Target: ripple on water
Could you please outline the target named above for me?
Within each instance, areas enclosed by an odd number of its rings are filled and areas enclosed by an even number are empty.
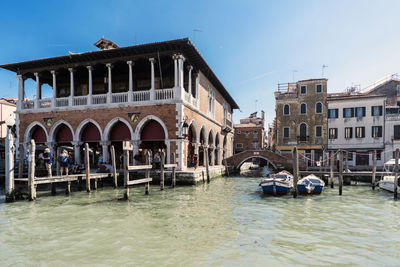
[[[338,196],[337,188],[326,188],[321,196],[299,196],[296,200],[289,196],[275,197],[264,196],[258,185],[260,178],[229,178],[213,180],[210,184],[162,190],[153,185],[149,196],[144,195],[143,187],[132,188],[130,201],[117,201],[123,195],[123,190],[102,189],[97,192],[74,192],[68,198],[62,194],[53,197],[41,196],[34,202],[20,202],[4,205],[4,196],[0,196],[0,265],[58,265],[62,266],[90,264],[119,265],[247,265],[257,266],[274,265],[374,265],[396,266],[400,257],[398,247],[400,239],[400,203],[392,200],[392,195],[362,185],[344,187],[343,196]]]

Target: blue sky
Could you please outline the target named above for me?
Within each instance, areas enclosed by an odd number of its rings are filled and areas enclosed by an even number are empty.
[[[279,83],[292,82],[294,69],[295,79],[320,78],[323,64],[328,65],[324,74],[328,81],[328,91],[342,91],[348,86],[359,85],[363,88],[385,75],[398,72],[400,61],[400,37],[398,33],[400,1],[250,1],[107,1],[44,1],[2,1],[0,11],[0,64],[64,55],[69,51],[80,52],[96,50],[93,43],[103,36],[122,46],[187,37],[191,38],[201,53],[242,109],[234,112],[234,120],[247,116],[256,109],[266,111],[267,122],[271,122],[274,116],[274,91]],[[17,97],[17,81],[14,73],[0,69],[0,97]],[[27,91],[33,91],[34,83],[27,82]],[[194,39],[193,29],[201,30]]]

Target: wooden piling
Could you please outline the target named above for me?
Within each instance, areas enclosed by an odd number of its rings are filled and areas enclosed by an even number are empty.
[[[146,151],[145,156],[146,161],[146,165],[150,165],[150,152],[148,151]],[[147,195],[149,194],[150,186],[150,182],[147,182],[145,185],[145,194]],[[147,169],[145,171],[145,178],[150,178],[150,171],[151,170]]]
[[[173,167],[172,170],[172,187],[175,187],[176,185],[176,167]],[[171,158],[172,164],[176,164],[176,158],[175,153],[172,153],[172,160]]]
[[[394,199],[397,199],[398,197],[398,192],[397,194],[398,188],[398,176],[399,168],[398,170],[399,164],[399,150],[397,147],[395,155],[395,169],[394,186]]]
[[[376,174],[376,150],[374,150],[373,155],[373,163],[372,178],[372,182],[371,180],[372,186],[372,190],[375,190],[375,186]]]
[[[330,182],[331,188],[334,188],[334,164],[336,156],[334,152],[332,150],[330,160]]]
[[[345,166],[345,172],[348,172],[349,171],[348,160],[349,153],[350,152],[346,151],[346,155]]]
[[[228,176],[229,176],[229,169],[227,163],[227,159],[224,159],[225,169],[225,175]],[[269,162],[267,162],[268,166],[269,169]]]
[[[129,165],[129,152],[128,150],[124,150],[124,158],[123,156],[124,164],[124,186],[125,190],[124,195],[124,199],[128,200],[129,198],[129,187],[128,183],[129,179],[129,173],[128,169]],[[146,165],[147,163],[147,157],[146,159]]]
[[[207,179],[207,183],[210,183],[210,179],[209,166],[209,161],[208,148],[204,149],[206,150],[206,171]]]
[[[324,176],[322,172],[323,157],[321,155],[319,159],[320,164],[319,169],[320,175],[320,179],[323,180],[324,180]]]
[[[58,147],[56,151],[56,158],[55,156],[56,164],[56,172],[57,176],[58,176],[62,175],[60,173],[60,166],[59,157],[61,153],[60,154],[61,150],[61,147]]]
[[[34,183],[35,175],[35,151],[36,149],[35,142],[33,139],[30,141],[29,150],[29,155],[28,162],[29,160],[28,179],[29,199],[31,201],[35,200],[36,198],[36,187]]]
[[[15,186],[14,179],[14,137],[11,131],[11,129],[7,129],[7,134],[5,140],[5,201],[8,202],[13,202],[14,200],[14,190]]]
[[[293,150],[293,157],[292,155],[293,161],[293,197],[296,198],[297,198],[298,191],[298,187],[297,186],[299,170],[298,165],[298,152],[297,147],[294,147]]]
[[[89,192],[91,191],[90,184],[90,162],[89,151],[89,147],[88,143],[85,143],[85,163],[86,181],[86,188],[87,192]]]
[[[202,175],[203,185],[205,183],[205,179],[204,170],[202,170]]]
[[[340,148],[339,153],[339,195],[342,195],[343,179],[343,152]]]
[[[115,150],[114,146],[111,146],[111,156],[113,171],[114,188],[117,188],[118,184],[117,177],[116,162],[115,155]]]
[[[19,167],[18,178],[23,178],[24,164],[24,149],[22,145],[20,145],[19,148]]]
[[[67,182],[66,195],[69,195],[71,192],[71,182],[69,181]]]
[[[163,150],[161,153],[160,171],[160,190],[164,190],[165,174],[164,169],[165,157],[165,153]]]

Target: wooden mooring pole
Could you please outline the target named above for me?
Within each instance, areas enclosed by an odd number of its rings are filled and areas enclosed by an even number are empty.
[[[343,152],[340,148],[339,153],[339,195],[342,195],[343,179]]]
[[[117,188],[118,184],[117,175],[116,165],[115,150],[114,146],[111,146],[111,156],[113,171],[114,188]]]
[[[331,188],[334,188],[334,164],[336,156],[334,152],[332,151],[331,150],[330,165],[330,182]]]
[[[164,169],[165,157],[165,153],[163,150],[161,153],[161,159],[160,166],[161,170],[160,171],[160,190],[164,190],[165,174]]]
[[[32,201],[36,199],[36,187],[34,183],[35,175],[35,152],[36,148],[35,141],[32,139],[30,142],[29,149],[29,153],[28,160],[29,164],[28,173],[28,182],[29,196],[29,200]]]
[[[146,161],[146,165],[150,165],[150,152],[148,151],[146,151],[145,155]],[[145,185],[145,194],[147,195],[149,194],[150,186],[150,182],[147,182]],[[150,171],[151,170],[147,169],[145,171],[145,178],[150,178]],[[128,174],[129,176],[129,173]]]
[[[208,148],[205,148],[206,154],[205,152],[206,158],[205,157],[206,161],[206,169],[207,179],[207,183],[210,183],[210,179],[209,168],[209,161]]]
[[[322,172],[323,157],[321,155],[319,159],[320,167],[319,165],[320,179],[323,180],[324,180],[324,176]]]
[[[228,176],[229,176],[229,170],[227,162],[227,159],[224,159],[225,169],[226,170],[225,175]],[[269,169],[269,162],[267,162],[268,166]]]
[[[372,182],[371,180],[372,186],[372,190],[375,190],[375,186],[376,174],[376,159],[377,161],[376,156],[377,156],[376,154],[376,150],[374,150],[373,157],[373,163],[372,178]]]
[[[86,188],[87,192],[90,192],[91,190],[90,185],[91,187],[90,180],[90,164],[89,151],[89,147],[88,143],[85,143],[85,163],[86,181]]]
[[[129,196],[129,187],[128,183],[129,179],[129,169],[128,171],[129,163],[129,152],[128,150],[124,150],[123,152],[124,154],[123,158],[124,162],[124,186],[125,190],[124,195],[124,199],[128,200]],[[147,152],[146,154],[146,165],[147,163]]]
[[[14,191],[15,187],[14,180],[14,137],[10,128],[8,128],[6,137],[5,142],[5,196],[5,201],[8,202],[13,202],[14,200]]]
[[[18,178],[23,178],[24,164],[24,149],[22,145],[20,145],[19,148],[19,157]]]
[[[172,169],[172,187],[175,187],[176,185],[176,169],[174,166]],[[172,159],[171,157],[172,164],[176,164],[176,160],[175,153],[172,153]]]
[[[399,150],[397,147],[395,155],[395,169],[394,186],[394,199],[397,199],[398,197],[398,192],[397,194],[398,188],[398,175],[399,159]]]
[[[293,197],[296,198],[297,198],[298,191],[298,187],[297,186],[299,170],[298,165],[298,152],[297,147],[294,147],[293,150],[293,157],[292,155],[293,161]]]

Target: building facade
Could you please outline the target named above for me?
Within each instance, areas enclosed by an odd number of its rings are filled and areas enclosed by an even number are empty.
[[[377,166],[382,166],[385,161],[385,156],[383,153],[385,145],[385,111],[386,95],[378,95],[355,93],[340,93],[338,94],[330,94],[328,97],[328,149],[332,151],[342,149],[348,152],[348,161],[349,167],[357,167],[357,169],[368,168],[373,165],[373,152],[377,151]]]
[[[134,161],[143,161],[144,150],[150,150],[155,153],[161,150],[166,151],[166,161],[170,163],[174,152],[179,170],[186,170],[193,155],[198,155],[200,165],[204,164],[207,155],[211,165],[221,165],[222,159],[232,155],[233,140],[232,127],[232,113],[238,106],[189,39],[182,39],[124,47],[120,48],[111,41],[100,39],[95,45],[101,50],[90,52],[3,65],[0,67],[17,73],[18,82],[17,127],[19,145],[26,150],[30,140],[34,139],[39,147],[47,146],[54,152],[60,147],[69,147],[76,162],[80,164],[83,160],[83,144],[88,143],[93,154],[93,163],[97,155],[102,154],[105,161],[110,162],[110,145],[115,147],[118,160],[122,152],[122,141],[130,141],[133,146]],[[36,100],[23,100],[25,79],[33,79],[36,83]],[[46,84],[52,88],[52,97],[42,98],[42,84]]]
[[[327,79],[309,79],[287,84],[279,84],[278,89],[275,93],[276,109],[275,135],[276,135],[275,149],[282,154],[290,154],[296,145],[300,153],[303,157],[312,167],[323,155],[323,151],[326,147],[327,143],[327,104],[326,100],[327,94]]]
[[[265,148],[265,132],[264,125],[265,115],[264,111],[261,111],[261,117],[257,117],[257,112],[253,113],[247,118],[241,119],[239,124],[234,124],[234,154],[242,152],[246,150],[257,150]]]

